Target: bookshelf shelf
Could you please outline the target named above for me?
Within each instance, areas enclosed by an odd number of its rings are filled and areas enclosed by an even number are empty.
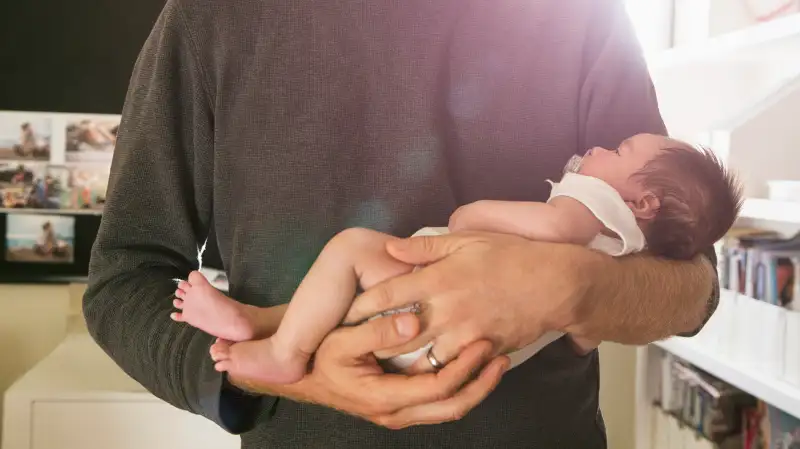
[[[663,69],[688,64],[721,62],[763,57],[766,49],[779,47],[790,54],[800,52],[800,13],[748,27],[744,29],[709,38],[706,42],[696,45],[676,47],[662,52],[653,56],[648,62],[652,69]]]
[[[746,200],[741,210],[740,217],[747,218],[788,223],[800,224],[800,202],[787,202],[752,198]]]
[[[800,419],[800,389],[774,376],[768,376],[758,371],[731,361],[706,349],[690,339],[676,337],[663,341],[653,344],[672,354],[758,398]]]
[[[29,214],[62,215],[102,215],[102,210],[92,209],[45,209],[23,208],[0,208],[0,214],[12,214],[16,213]]]

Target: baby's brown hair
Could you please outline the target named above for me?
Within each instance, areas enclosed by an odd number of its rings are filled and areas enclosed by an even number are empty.
[[[645,189],[650,191],[660,200],[660,206],[655,216],[645,229],[648,248],[653,254],[673,259],[690,260],[723,237],[732,226],[738,215],[742,204],[742,191],[737,179],[711,150],[703,147],[698,148],[674,139],[666,138],[666,146],[634,176],[640,179]]]

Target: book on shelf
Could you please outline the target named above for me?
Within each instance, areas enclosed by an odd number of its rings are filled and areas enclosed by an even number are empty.
[[[771,231],[751,228],[734,228],[723,240],[718,252],[719,256],[719,269],[721,286],[752,298],[792,309],[800,309],[800,301],[796,304],[794,299],[799,297],[800,287],[796,281],[800,276],[800,234],[787,238],[781,236]]]
[[[800,449],[800,420],[717,378],[668,353],[664,353],[661,360],[662,364],[659,393],[654,404],[678,422],[682,428],[689,429],[701,438],[711,442],[719,449]]]

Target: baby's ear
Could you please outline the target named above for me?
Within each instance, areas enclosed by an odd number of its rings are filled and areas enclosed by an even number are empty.
[[[631,209],[636,218],[640,220],[650,220],[654,219],[661,205],[658,197],[653,192],[645,191],[636,201],[628,201],[627,203]]]

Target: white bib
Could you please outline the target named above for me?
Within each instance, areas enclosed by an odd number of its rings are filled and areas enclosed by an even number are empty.
[[[599,233],[590,243],[589,247],[615,257],[641,251],[645,246],[645,238],[637,223],[635,216],[617,191],[604,181],[597,178],[574,173],[566,173],[559,184],[548,181],[552,186],[551,194],[548,202],[554,198],[560,196],[573,198],[586,206],[605,227],[616,234],[620,238],[614,238]]]

